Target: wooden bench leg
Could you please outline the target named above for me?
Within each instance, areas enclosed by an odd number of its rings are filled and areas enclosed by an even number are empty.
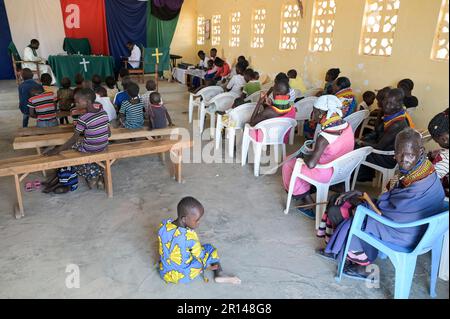
[[[42,154],[41,149],[40,147],[35,148],[37,149],[37,154],[40,155]],[[44,177],[47,177],[45,169],[44,171],[42,171]]]
[[[110,160],[106,160],[105,167],[105,181],[106,191],[109,199],[113,197],[113,190],[112,177],[111,166],[111,162]]]
[[[182,183],[182,150],[178,150],[174,152],[177,156],[175,164],[174,162],[174,167],[175,177],[178,183]]]
[[[18,175],[14,175],[16,191],[17,198],[17,202],[14,207],[14,215],[16,219],[20,219],[20,218],[24,217],[24,210],[22,197],[21,190],[20,180]]]

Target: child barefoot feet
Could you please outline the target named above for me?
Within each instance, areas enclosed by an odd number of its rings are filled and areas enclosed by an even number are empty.
[[[214,279],[216,283],[220,283],[237,284],[241,284],[241,280],[238,277],[230,275],[224,273],[219,263],[211,266],[211,268],[214,272]]]

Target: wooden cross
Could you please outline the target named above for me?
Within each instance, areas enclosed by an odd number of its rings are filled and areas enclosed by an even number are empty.
[[[154,55],[153,53],[152,56],[156,57],[155,72],[155,80],[157,89],[158,91],[158,87],[159,69],[158,71],[159,63],[159,57],[164,55],[163,53],[159,53],[159,49],[157,48],[156,47]]]

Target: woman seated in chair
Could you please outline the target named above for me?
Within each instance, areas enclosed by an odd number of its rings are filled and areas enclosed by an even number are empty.
[[[417,221],[431,216],[440,212],[444,199],[444,190],[433,165],[426,157],[421,134],[410,128],[406,128],[397,135],[395,142],[395,159],[399,165],[401,174],[399,182],[390,190],[381,195],[376,204],[385,219],[398,223],[407,223]],[[330,259],[340,259],[342,255],[353,218],[352,216],[358,205],[364,205],[369,208],[371,207],[361,200],[362,193],[355,190],[344,194],[330,201],[330,204],[322,219],[318,234],[319,237],[326,237],[327,245],[325,249],[317,251],[320,255]],[[422,226],[394,229],[368,217],[363,225],[364,231],[386,243],[406,248],[415,248],[427,228]],[[348,276],[364,280],[369,274],[365,272],[365,267],[371,263],[377,258],[378,250],[357,238],[352,238],[344,272]],[[330,239],[324,233],[325,226],[329,229],[336,227]]]
[[[398,89],[394,89],[387,91],[382,103],[383,113],[382,122],[375,127],[375,131],[367,135],[358,143],[361,147],[366,146],[372,146],[374,149],[382,151],[393,151],[394,149],[395,139],[398,133],[410,126],[406,117],[406,113],[403,107],[403,103],[404,95],[402,90]],[[395,167],[397,163],[392,155],[371,154],[367,157],[366,161],[385,168],[391,169]],[[374,178],[375,172],[373,169],[363,165],[360,169],[358,177],[358,181],[363,182],[370,181]]]
[[[351,127],[347,122],[342,119],[341,102],[335,95],[322,95],[314,104],[313,119],[321,124],[321,130],[317,137],[314,147],[311,153],[304,156],[304,161],[306,165],[303,165],[301,173],[319,182],[327,182],[331,179],[333,172],[333,168],[323,169],[315,168],[317,164],[327,164],[348,153],[353,151],[355,142],[353,132]],[[298,178],[295,183],[293,197],[302,204],[312,204],[313,201],[310,195],[310,184],[302,179]],[[289,189],[292,174],[297,160],[294,158],[284,164],[282,168],[283,183],[286,191],[290,190]],[[311,209],[299,209],[299,211],[311,219],[315,219],[315,212]]]

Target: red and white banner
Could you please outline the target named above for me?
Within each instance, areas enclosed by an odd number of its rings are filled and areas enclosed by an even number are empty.
[[[99,54],[108,55],[109,53],[104,0],[60,0],[65,33],[66,37],[73,38],[88,38],[92,49],[92,54]]]

